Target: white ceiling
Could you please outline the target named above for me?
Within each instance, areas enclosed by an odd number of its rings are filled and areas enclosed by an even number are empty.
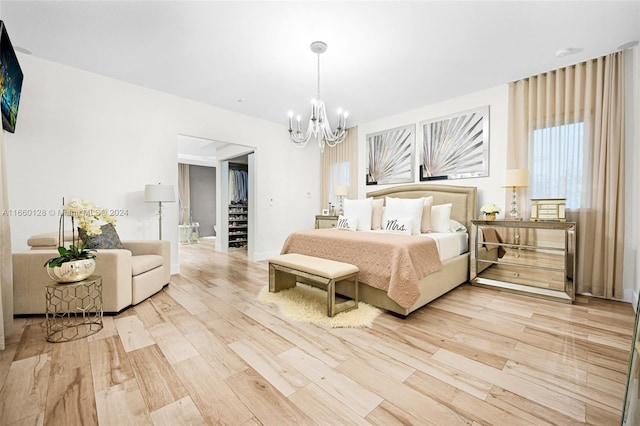
[[[349,126],[367,122],[609,53],[623,43],[640,39],[640,1],[551,1],[521,2],[450,1],[322,2],[117,1],[0,1],[0,12],[14,44],[30,51],[35,56],[286,125],[289,109],[306,116],[316,89],[316,57],[308,47],[314,39],[327,42],[328,50],[321,58],[321,94],[331,112],[340,107],[350,110]],[[569,47],[581,49],[578,54],[556,59],[554,51]],[[24,85],[30,84],[26,74]]]

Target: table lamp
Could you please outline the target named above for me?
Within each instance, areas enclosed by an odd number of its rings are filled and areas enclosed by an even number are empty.
[[[529,171],[525,169],[506,169],[505,187],[512,188],[512,194],[511,209],[509,213],[510,218],[514,220],[518,219],[520,215],[517,209],[517,188],[528,187],[529,181]]]
[[[334,193],[339,199],[339,207],[338,214],[341,215],[343,214],[343,197],[347,195],[348,195],[348,187],[345,185],[336,185],[334,188]]]
[[[159,183],[157,184],[145,184],[144,201],[147,202],[158,202],[159,224],[159,239],[162,240],[162,202],[175,202],[174,189],[172,185],[163,185]]]

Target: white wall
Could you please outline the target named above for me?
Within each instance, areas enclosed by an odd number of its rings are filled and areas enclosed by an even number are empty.
[[[483,106],[489,105],[489,156],[489,177],[438,181],[432,181],[428,183],[467,186],[477,186],[479,207],[486,203],[495,203],[503,207],[502,216],[506,209],[505,202],[504,175],[506,167],[507,130],[508,106],[508,85],[503,85],[478,92],[375,121],[359,125],[358,130],[358,154],[359,158],[358,175],[358,195],[363,198],[366,192],[389,187],[394,185],[383,185],[367,186],[365,180],[367,164],[366,136],[369,134],[410,124],[416,124],[416,140],[414,173],[415,177],[414,182],[419,183],[418,174],[420,161],[419,154],[420,122],[426,120],[461,112]]]
[[[258,194],[263,191],[278,201],[271,207],[266,196],[257,195],[256,252],[264,256],[279,252],[286,236],[294,230],[312,227],[319,203],[319,152],[311,147],[300,150],[289,143],[285,113],[282,126],[36,58],[28,55],[18,54],[25,75],[16,132],[6,135],[7,167],[10,206],[15,212],[11,218],[13,251],[26,250],[26,239],[32,234],[57,230],[58,217],[48,213],[59,208],[62,197],[87,199],[103,207],[124,210],[128,214],[119,218],[117,229],[123,239],[157,239],[157,205],[143,203],[143,187],[148,183],[172,184],[177,189],[177,134],[183,134],[253,147],[256,154]],[[163,237],[172,242],[172,272],[178,272],[178,203],[166,204],[163,220]],[[313,195],[309,198],[300,197],[308,191]],[[30,216],[17,216],[18,212],[28,212]]]

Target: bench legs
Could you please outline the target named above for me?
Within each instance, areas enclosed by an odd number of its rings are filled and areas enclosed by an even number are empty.
[[[299,276],[307,279],[311,285],[327,291],[327,316],[332,317],[341,312],[345,312],[352,309],[357,309],[358,305],[358,278],[357,273],[335,279],[329,279],[317,276],[282,266],[269,263],[269,291],[274,293],[283,290],[295,287]],[[336,281],[343,281],[345,280],[353,280],[355,287],[354,294],[354,298],[338,304],[336,304],[335,287]]]
[[[296,287],[296,276],[282,269],[278,268],[271,264],[269,266],[269,292],[277,292],[291,288]]]
[[[348,300],[339,304],[336,304],[335,299],[335,294],[336,281],[331,279],[327,285],[327,315],[331,317],[338,313],[347,311],[358,308],[358,278],[356,273],[355,275],[347,277],[342,277],[339,281],[347,280],[345,279],[349,278],[353,278],[355,287],[354,292],[354,297],[352,300]]]

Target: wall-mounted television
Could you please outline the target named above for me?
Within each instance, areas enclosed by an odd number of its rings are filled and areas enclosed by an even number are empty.
[[[0,91],[1,109],[3,129],[13,133],[15,129],[16,122],[23,78],[23,73],[18,62],[16,55],[8,35],[4,22],[0,19]]]

